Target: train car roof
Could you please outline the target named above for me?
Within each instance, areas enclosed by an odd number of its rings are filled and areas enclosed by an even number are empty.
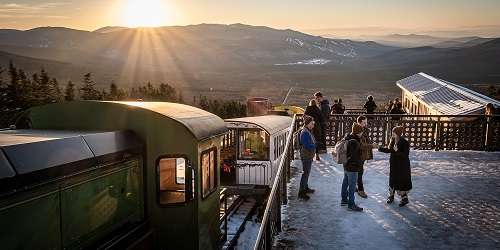
[[[293,119],[287,116],[269,115],[259,116],[250,117],[236,118],[226,119],[225,121],[229,128],[243,128],[247,127],[241,124],[252,124],[257,126],[265,130],[270,134],[274,134],[290,127],[292,120]]]
[[[227,128],[221,118],[209,112],[192,106],[177,103],[163,102],[144,102],[111,102],[114,103],[123,104],[131,106],[143,108],[165,116],[177,121],[182,124],[199,140],[207,139],[213,136],[222,134],[227,132]]]
[[[157,114],[173,121],[183,127],[199,141],[223,134],[228,131],[223,119],[213,114],[195,107],[182,104],[165,102],[146,102],[140,101],[132,102],[110,101],[73,101],[71,102],[50,104],[42,106],[34,107],[27,112],[25,116],[30,122],[33,128],[54,129],[78,129],[82,130],[97,129],[133,129],[122,123],[130,118],[129,114],[141,112],[149,112]],[[94,116],[107,119],[98,124],[88,123]],[[117,121],[116,126],[111,125],[112,120]],[[83,118],[85,122],[81,122]]]
[[[142,143],[138,137],[131,131],[110,131],[90,132],[43,130],[38,130],[27,129],[23,130],[6,130],[0,131],[0,188],[0,193],[3,193],[5,181],[9,183],[9,179],[16,179],[16,181],[10,181],[10,184],[30,185],[34,183],[42,182],[93,167],[107,159],[113,154],[135,150],[142,148]]]

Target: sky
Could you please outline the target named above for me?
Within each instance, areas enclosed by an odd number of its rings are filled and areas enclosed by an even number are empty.
[[[219,23],[223,24],[240,23],[269,26],[276,28],[289,28],[299,30],[355,29],[362,28],[404,30],[433,30],[475,27],[500,26],[500,0],[421,0],[417,1],[401,0],[275,0],[112,0],[87,0],[83,1],[69,0],[64,1],[58,0],[0,0],[0,28],[28,29],[43,26],[59,26],[87,30],[94,30],[104,26],[155,26],[184,25],[204,23]]]

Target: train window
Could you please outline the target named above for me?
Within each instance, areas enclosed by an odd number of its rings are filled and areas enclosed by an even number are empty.
[[[240,132],[239,142],[239,148],[238,159],[243,160],[269,160],[269,135],[264,131],[257,129],[245,129]]]
[[[177,158],[163,158],[158,161],[158,176],[159,196],[159,200],[160,204],[167,204],[182,203],[186,201],[186,166],[187,162],[185,158],[179,157]]]
[[[216,156],[217,152],[215,147],[206,151],[202,152],[201,157],[201,163],[202,185],[202,197],[205,198],[217,189],[217,161]]]

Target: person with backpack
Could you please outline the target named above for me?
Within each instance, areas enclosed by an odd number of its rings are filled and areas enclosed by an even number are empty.
[[[358,116],[356,122],[359,125],[363,128],[363,132],[360,138],[360,145],[362,154],[361,157],[363,163],[361,171],[358,173],[357,186],[356,191],[359,196],[363,198],[367,198],[368,197],[364,189],[363,181],[364,167],[364,163],[368,160],[373,160],[373,149],[378,149],[379,145],[375,143],[371,143],[369,136],[370,131],[368,127],[367,116]]]
[[[300,182],[298,197],[299,199],[308,200],[310,197],[306,194],[314,193],[314,189],[309,188],[308,181],[312,165],[312,163],[316,150],[316,141],[313,135],[312,131],[315,126],[315,122],[312,116],[304,115],[303,120],[304,125],[299,135],[300,154],[303,170],[302,176]]]
[[[389,185],[389,195],[387,202],[388,204],[393,203],[396,190],[401,198],[399,206],[402,207],[409,203],[408,196],[409,191],[412,189],[411,173],[409,155],[409,151],[410,149],[408,141],[402,136],[404,129],[402,126],[397,126],[392,129],[392,136],[388,148],[380,147],[378,151],[385,153],[390,153],[390,162]]]
[[[346,154],[347,159],[343,165],[344,171],[344,175],[342,183],[341,194],[342,199],[341,202],[341,206],[347,205],[348,210],[355,211],[363,211],[363,209],[355,204],[355,190],[357,183],[358,172],[362,169],[363,162],[361,158],[361,149],[360,138],[363,132],[363,127],[356,123],[352,125],[351,133],[346,136],[343,140],[343,143],[347,143],[347,147]]]

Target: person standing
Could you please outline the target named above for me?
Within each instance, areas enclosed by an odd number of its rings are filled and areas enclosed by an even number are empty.
[[[334,103],[331,108],[331,114],[343,114],[345,110],[345,106],[343,106],[342,101],[342,99],[338,98],[340,99],[335,100]]]
[[[318,146],[319,146],[319,152],[322,153],[326,153],[326,135],[328,127],[330,112],[331,110],[330,105],[328,100],[324,98],[322,93],[321,92],[317,92],[313,95],[320,109],[322,117],[323,117],[323,124],[321,124],[322,129],[322,133],[320,138],[319,139],[320,143],[321,142]]]
[[[314,189],[309,188],[308,181],[316,148],[316,141],[313,135],[312,131],[315,126],[315,122],[312,116],[304,115],[303,119],[304,123],[303,129],[300,133],[299,137],[300,151],[300,155],[303,169],[303,173],[300,182],[299,192],[298,195],[299,199],[308,200],[310,197],[306,194],[310,193],[314,193]]]
[[[386,114],[390,114],[391,111],[393,107],[394,103],[392,100],[388,100],[390,101],[386,104],[385,108],[385,112]]]
[[[358,172],[357,183],[357,192],[360,197],[364,198],[368,197],[364,189],[363,181],[364,167],[364,163],[368,160],[373,160],[373,149],[379,148],[378,144],[370,142],[369,135],[369,131],[368,124],[366,116],[358,116],[355,123],[362,127],[363,132],[360,137],[361,159],[362,162],[360,171]]]
[[[374,114],[375,109],[376,111],[377,106],[374,100],[373,96],[369,95],[367,98],[367,100],[363,106],[366,111],[366,114]]]
[[[361,150],[360,138],[363,132],[363,128],[355,122],[352,126],[351,133],[344,138],[347,142],[347,155],[348,159],[346,163],[343,164],[344,170],[344,175],[342,183],[341,192],[341,206],[347,205],[349,210],[354,211],[363,211],[363,209],[355,204],[355,191],[358,174],[358,172],[362,169]]]
[[[393,107],[390,112],[390,114],[400,115],[405,113],[402,107],[402,103],[398,102]],[[401,120],[401,117],[399,116],[394,116],[390,119],[393,120]]]
[[[402,207],[409,203],[408,196],[409,192],[412,188],[411,173],[409,155],[409,150],[410,150],[408,141],[402,136],[404,129],[402,126],[397,126],[392,129],[392,136],[388,148],[379,147],[379,151],[385,153],[390,153],[390,162],[389,185],[389,195],[387,202],[388,204],[393,203],[396,190],[401,198],[399,206]]]
[[[314,119],[315,123],[315,124],[314,128],[312,132],[316,140],[317,145],[316,150],[316,160],[320,162],[319,153],[319,149],[321,142],[321,140],[317,139],[322,137],[323,130],[322,125],[324,124],[323,117],[315,99],[311,99],[313,100],[310,100],[309,104],[306,108],[304,114],[310,116]]]

